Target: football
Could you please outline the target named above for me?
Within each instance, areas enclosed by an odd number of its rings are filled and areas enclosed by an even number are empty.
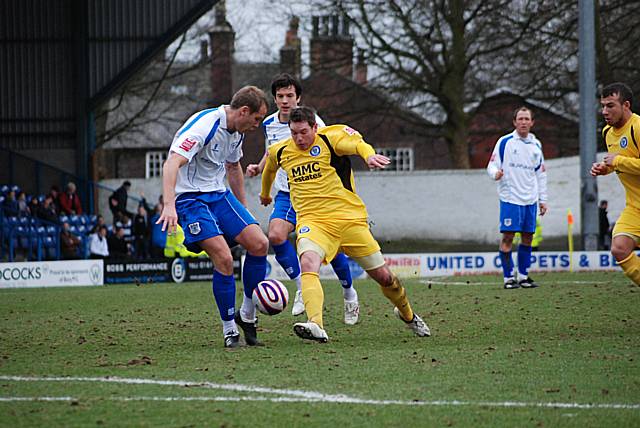
[[[253,292],[252,299],[254,303],[260,312],[267,315],[275,315],[281,312],[286,308],[289,298],[288,291],[284,284],[277,280],[264,280],[259,283]]]

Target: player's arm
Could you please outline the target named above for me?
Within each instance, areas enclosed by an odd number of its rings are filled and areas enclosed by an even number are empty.
[[[161,214],[156,224],[162,223],[162,232],[166,230],[170,233],[175,233],[177,228],[177,215],[175,205],[176,194],[175,189],[177,178],[179,168],[188,163],[189,159],[173,151],[171,151],[163,166],[163,174],[162,178],[163,186],[163,196],[164,206]]]
[[[613,153],[607,153],[605,156],[604,161],[607,166],[612,167],[614,171],[622,172],[634,175],[640,175],[640,159],[636,158],[633,158]]]
[[[548,208],[547,201],[548,197],[547,190],[547,178],[546,169],[544,161],[544,157],[541,151],[541,159],[540,163],[536,169],[535,169],[538,186],[538,192],[539,210],[541,217],[547,212]]]
[[[502,169],[501,160],[499,154],[499,146],[500,142],[498,141],[495,146],[488,164],[486,169],[489,176],[494,180],[500,180],[504,174]]]
[[[259,175],[264,169],[267,157],[267,153],[266,151],[262,158],[259,162],[258,164],[249,164],[246,169],[246,175],[249,177],[253,177]]]
[[[361,134],[353,129],[346,126],[329,131],[328,135],[335,151],[339,156],[352,155],[359,155],[371,169],[384,168],[390,163],[390,159],[383,155],[377,154],[372,146],[365,142]]]
[[[244,177],[243,173],[242,168],[239,161],[235,162],[226,162],[225,165],[226,172],[229,185],[233,193],[242,205],[247,206],[246,199],[244,184]]]
[[[262,177],[260,197],[261,204],[266,206],[270,204],[272,200],[270,195],[272,186],[275,179],[276,173],[279,167],[276,163],[275,157],[273,153],[269,151],[266,156],[264,168],[262,172]]]

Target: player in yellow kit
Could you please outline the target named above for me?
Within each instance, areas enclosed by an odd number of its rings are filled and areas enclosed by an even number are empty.
[[[269,147],[268,156],[262,178],[261,203],[265,205],[271,204],[270,190],[279,167],[287,173],[292,204],[297,214],[297,248],[301,264],[302,295],[308,319],[307,323],[295,323],[294,332],[302,338],[326,342],[328,337],[323,327],[322,312],[324,297],[318,274],[321,263],[329,263],[339,250],[356,261],[381,287],[382,292],[395,306],[395,312],[417,336],[430,336],[429,329],[422,319],[412,310],[403,287],[396,276],[387,267],[377,242],[370,233],[367,220],[368,216],[364,203],[355,192],[354,180],[348,155],[360,155],[370,168],[383,168],[389,163],[389,159],[376,153],[357,131],[345,125],[335,125],[318,129],[315,112],[307,107],[299,107],[290,112],[289,123],[292,137]]]
[[[632,112],[631,108],[633,95],[631,89],[623,83],[615,83],[605,87],[602,91],[601,97],[602,113],[607,124],[603,130],[603,135],[608,151],[602,162],[593,164],[591,170],[591,176],[605,175],[615,171],[625,189],[626,197],[626,206],[615,224],[612,234],[611,252],[625,273],[635,284],[640,285],[640,259],[634,251],[640,242],[640,116]]]

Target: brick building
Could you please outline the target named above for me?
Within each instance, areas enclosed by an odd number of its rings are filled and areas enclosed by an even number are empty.
[[[379,92],[371,89],[367,83],[367,67],[362,54],[354,55],[354,41],[349,32],[348,21],[333,17],[314,17],[310,48],[309,75],[302,80],[303,88],[302,104],[314,107],[327,124],[345,123],[360,131],[369,143],[393,160],[389,170],[402,171],[452,168],[451,156],[439,126],[408,110],[402,108]],[[103,147],[97,163],[100,178],[130,178],[159,176],[173,133],[195,111],[229,102],[232,94],[241,87],[251,83],[270,93],[270,81],[279,71],[301,76],[301,52],[297,18],[292,19],[281,50],[279,63],[238,63],[233,60],[235,33],[225,16],[224,2],[220,2],[216,8],[215,24],[209,32],[210,57],[207,47],[203,45],[201,66],[185,74],[180,82],[167,85],[154,108],[172,108],[171,127],[150,123],[143,134],[124,133]],[[525,105],[533,110],[536,122],[533,131],[543,143],[546,158],[575,155],[578,151],[578,127],[576,121],[561,116],[510,93],[498,93],[480,103],[472,113],[470,136],[471,164],[473,168],[485,168],[496,140],[502,135],[512,130],[511,115],[515,108]],[[264,153],[263,135],[259,130],[246,135],[242,164],[257,163]],[[190,95],[175,103],[176,92]],[[363,162],[354,161],[354,169],[364,169]]]

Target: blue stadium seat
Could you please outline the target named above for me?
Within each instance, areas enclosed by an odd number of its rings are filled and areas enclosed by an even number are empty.
[[[77,225],[81,224],[80,217],[81,216],[76,215],[72,215],[70,216],[68,222],[69,220],[70,225]]]
[[[77,229],[78,233],[83,234],[85,234],[87,230],[86,226],[82,224],[81,224],[77,226]]]
[[[12,185],[11,187],[10,185],[10,190],[15,192],[16,194],[16,195],[20,193],[21,189],[18,185]]]
[[[78,227],[75,225],[70,225],[69,231],[72,233],[77,234],[78,234]]]
[[[11,217],[7,217],[7,221],[10,226],[14,226],[19,224],[19,218],[15,216],[9,216]]]
[[[46,195],[42,194],[40,194],[40,196],[39,194],[37,198],[39,202],[39,203],[43,203],[46,198]]]
[[[60,223],[64,223],[67,222],[68,224],[69,220],[69,217],[66,215],[61,215],[59,218]]]
[[[46,226],[46,230],[47,234],[54,235],[55,235],[59,232],[58,231],[56,227],[57,226],[49,225],[51,226]]]
[[[0,187],[0,193],[3,193],[1,194],[6,195],[10,190],[10,186],[5,184],[1,186]]]
[[[1,205],[4,201],[5,200],[5,196],[4,195],[0,195],[0,203]]]

